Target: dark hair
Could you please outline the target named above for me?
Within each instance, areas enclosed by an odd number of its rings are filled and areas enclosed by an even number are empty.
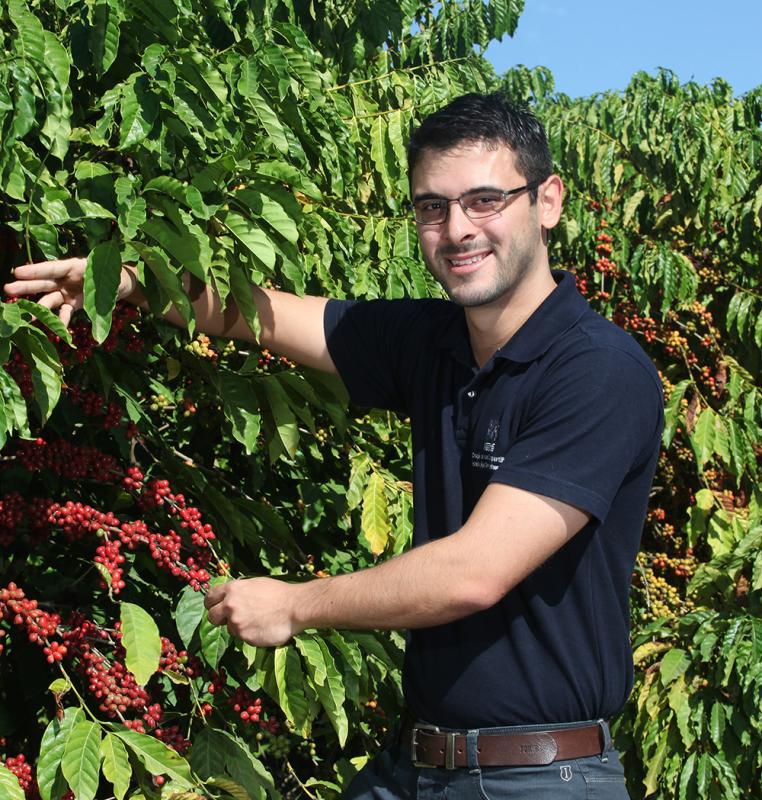
[[[420,126],[413,131],[408,147],[408,175],[411,180],[413,170],[423,151],[429,149],[445,151],[462,144],[483,142],[488,146],[506,145],[514,152],[517,171],[531,184],[542,182],[552,174],[553,166],[545,131],[542,125],[529,110],[513,105],[503,93],[499,91],[488,94],[470,93],[457,98],[444,107],[424,119]],[[531,192],[532,200],[536,200],[536,190]]]

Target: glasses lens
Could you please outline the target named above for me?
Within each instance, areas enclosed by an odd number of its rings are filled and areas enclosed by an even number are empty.
[[[496,213],[504,209],[507,201],[505,195],[501,192],[479,191],[465,193],[461,198],[461,204],[464,210],[469,217],[474,218],[485,217]]]
[[[421,200],[414,203],[414,212],[416,221],[425,224],[436,224],[441,222],[445,219],[447,212],[447,201],[442,198],[428,198],[430,199]]]

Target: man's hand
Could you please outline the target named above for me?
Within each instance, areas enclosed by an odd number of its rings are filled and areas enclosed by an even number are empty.
[[[14,281],[3,286],[5,293],[11,296],[41,295],[37,302],[50,309],[57,312],[64,325],[68,326],[73,312],[83,306],[84,277],[87,260],[83,258],[64,259],[20,266],[14,270]],[[131,268],[123,267],[117,297],[122,300],[133,292],[137,284],[136,278]]]
[[[231,634],[253,645],[265,647],[283,645],[292,637],[303,630],[295,620],[295,611],[300,585],[267,578],[253,578],[232,581],[212,588],[204,600],[210,622],[216,625],[226,625]]]

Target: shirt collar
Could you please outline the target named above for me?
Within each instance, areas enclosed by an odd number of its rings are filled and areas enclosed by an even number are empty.
[[[528,363],[538,358],[545,352],[589,310],[589,305],[577,290],[574,276],[569,272],[562,270],[553,270],[552,274],[557,286],[545,299],[506,344],[495,353],[494,358],[501,358],[519,363]],[[446,329],[440,339],[439,346],[451,350],[456,358],[469,362],[473,361],[464,311],[460,308],[460,314]]]

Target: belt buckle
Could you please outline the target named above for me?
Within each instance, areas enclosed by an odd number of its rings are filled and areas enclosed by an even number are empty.
[[[411,757],[413,766],[420,768],[436,768],[438,765],[420,761],[417,760],[417,734],[419,730],[438,734],[442,734],[446,737],[445,744],[445,768],[449,770],[456,770],[455,761],[455,754],[456,732],[444,732],[437,726],[423,723],[415,722],[412,727],[411,740]]]

